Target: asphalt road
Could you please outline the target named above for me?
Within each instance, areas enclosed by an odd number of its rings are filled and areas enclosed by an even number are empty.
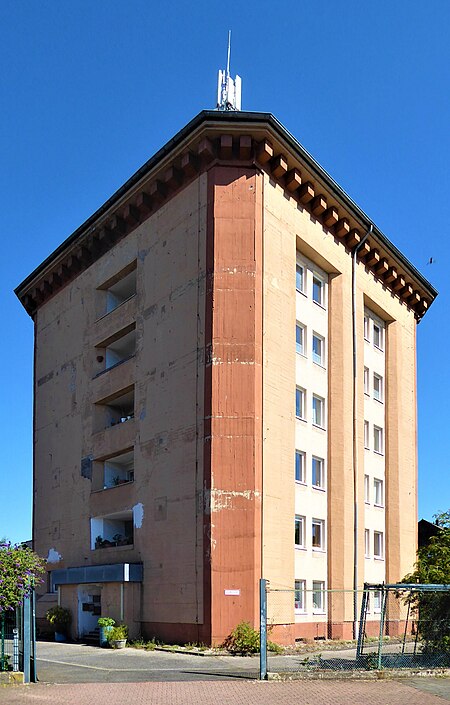
[[[158,651],[148,651],[128,648],[121,650],[104,649],[78,644],[62,644],[51,642],[37,642],[37,670],[39,681],[49,683],[129,682],[214,680],[223,679],[257,679],[259,672],[259,657],[207,656],[196,656]]]

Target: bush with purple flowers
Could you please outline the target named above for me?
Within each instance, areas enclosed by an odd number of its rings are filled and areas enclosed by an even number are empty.
[[[2,540],[0,544],[0,613],[14,609],[31,590],[34,585],[43,582],[42,576],[45,571],[45,561],[30,549],[21,545]]]

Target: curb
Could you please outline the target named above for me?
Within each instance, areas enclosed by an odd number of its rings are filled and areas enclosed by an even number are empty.
[[[0,686],[16,685],[20,685],[24,683],[24,676],[23,672],[17,672],[8,671],[0,673]]]
[[[414,670],[415,669],[393,669],[366,671],[349,671],[343,672],[337,671],[317,672],[268,672],[267,680],[274,681],[313,680],[393,680],[416,677],[427,678],[431,677],[450,678],[450,668],[442,668],[440,669]]]

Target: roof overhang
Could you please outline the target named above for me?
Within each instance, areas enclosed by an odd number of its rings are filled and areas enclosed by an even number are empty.
[[[372,233],[358,251],[358,259],[419,318],[423,316],[437,295],[437,291],[418,271],[307,151],[270,113],[202,111],[150,159],[89,218],[48,257],[14,290],[30,315],[44,302],[150,216],[188,183],[215,164],[250,165],[264,170],[321,223],[338,240],[350,251],[361,243],[366,232],[372,227]]]

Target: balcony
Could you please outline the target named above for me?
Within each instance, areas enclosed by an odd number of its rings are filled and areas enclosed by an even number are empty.
[[[98,315],[102,317],[113,311],[127,301],[136,296],[137,290],[137,282],[136,259],[123,269],[105,282],[97,289],[98,311]]]
[[[128,360],[134,356],[136,352],[136,336],[135,323],[133,322],[121,330],[95,346],[95,352],[96,362],[94,370],[94,378],[100,376],[105,372],[114,368]]]
[[[121,390],[113,395],[96,402],[94,409],[94,433],[134,420],[134,410],[135,398],[134,385]]]
[[[91,550],[98,550],[107,548],[127,546],[133,545],[134,539],[133,517],[130,509],[125,511],[100,517],[91,518]]]
[[[106,489],[114,487],[130,482],[134,482],[134,458],[133,451],[129,451],[127,452],[104,461],[103,466],[103,489]]]

